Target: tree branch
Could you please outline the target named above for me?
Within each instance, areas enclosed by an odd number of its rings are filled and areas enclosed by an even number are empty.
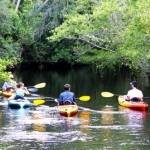
[[[65,39],[78,40],[82,41],[89,44],[94,47],[98,49],[103,49],[103,50],[115,52],[114,50],[108,49],[97,45],[91,42],[81,38],[71,38],[65,37]]]

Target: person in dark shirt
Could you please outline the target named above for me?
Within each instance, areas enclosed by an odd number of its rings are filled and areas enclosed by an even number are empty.
[[[65,84],[64,87],[64,92],[60,93],[58,101],[59,106],[60,105],[71,105],[75,103],[75,96],[73,92],[70,92],[71,86],[70,84]]]

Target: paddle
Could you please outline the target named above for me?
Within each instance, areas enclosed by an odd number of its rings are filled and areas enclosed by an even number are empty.
[[[46,101],[42,99],[52,99],[50,100],[45,100],[47,101],[53,101],[57,102],[59,101],[55,98],[51,97],[44,97],[46,98],[42,97],[39,99],[38,100],[36,96],[36,100],[34,100],[34,103],[40,104],[45,103],[45,102]],[[78,99],[82,101],[89,101],[90,100],[90,96],[82,96],[78,98],[75,99]]]
[[[33,92],[33,93],[38,91],[38,89],[33,87],[29,88],[28,89],[29,92]]]
[[[27,89],[31,92],[37,92],[38,90],[38,88],[44,88],[46,85],[46,83],[38,83],[40,84],[35,84],[37,85],[27,87]]]
[[[44,88],[46,85],[46,83],[38,83],[40,84],[35,84],[37,85],[26,87],[29,88]]]
[[[120,96],[122,94],[118,95],[120,94],[114,94],[110,92],[101,92],[101,94],[103,97],[107,97]],[[150,97],[142,97],[145,98],[150,98]]]
[[[112,92],[101,92],[101,95],[104,97],[108,97],[119,96],[121,95],[110,93]]]
[[[37,85],[27,87],[28,91],[33,92],[37,92],[38,90],[38,88],[44,88],[46,85],[46,83],[38,83],[40,84],[35,84]],[[0,91],[0,95],[1,94],[5,91]]]
[[[33,103],[35,105],[39,105],[44,103],[46,101],[44,100],[40,99],[42,100],[34,100]]]
[[[78,98],[75,99],[79,99],[81,101],[89,101],[90,100],[90,96],[82,96]]]

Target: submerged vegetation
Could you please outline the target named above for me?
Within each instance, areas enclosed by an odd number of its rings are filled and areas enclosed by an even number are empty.
[[[125,67],[129,69],[134,73],[145,73],[150,72],[150,21],[150,9],[148,0],[124,0],[120,1],[116,0],[60,0],[25,0],[27,1],[19,0],[1,0],[0,5],[0,11],[1,9],[0,18],[1,23],[0,26],[0,34],[1,32],[0,41],[0,65],[4,67],[0,71],[1,78],[3,78],[2,74],[8,66],[21,63],[22,62],[30,63],[34,62],[42,64],[47,63],[55,64],[56,63],[65,62],[72,65],[75,64],[86,64],[93,65],[96,71],[103,74],[108,70],[115,71],[119,68]]]

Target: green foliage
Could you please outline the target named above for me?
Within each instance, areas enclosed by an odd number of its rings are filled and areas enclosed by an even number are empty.
[[[56,41],[64,39],[73,40],[79,42],[78,47],[85,47],[83,49],[79,48],[77,53],[82,55],[81,56],[78,60],[78,62],[82,62],[89,63],[94,65],[96,69],[102,72],[107,69],[114,70],[119,67],[119,68],[124,66],[129,68],[134,72],[149,72],[149,55],[150,25],[149,18],[150,14],[150,10],[149,3],[145,0],[141,0],[137,1],[133,0],[125,0],[121,1],[115,0],[96,1],[88,0],[77,0],[76,7],[71,11],[73,12],[65,16],[65,20],[62,25],[58,27],[53,30],[53,35],[47,38],[51,41]],[[87,45],[89,45],[88,52],[86,49]],[[82,54],[84,49],[85,51],[84,56]]]
[[[6,71],[8,65],[12,65],[12,62],[9,60],[4,60],[0,59],[0,81],[8,81],[10,72],[6,72]]]
[[[15,32],[16,29],[14,28],[16,27],[13,21],[17,16],[17,15],[13,9],[14,8],[10,6],[10,1],[6,1],[2,0],[0,3],[1,16],[0,19],[1,24],[0,25],[0,43],[1,47],[0,48],[0,58],[3,59],[12,59],[13,61],[14,57],[16,60],[19,60],[20,56],[19,55],[19,51],[20,43],[17,41],[16,41],[14,37],[16,36],[14,32]]]
[[[12,60],[7,65],[14,65],[22,61],[46,62],[55,63],[63,61],[67,62],[71,64],[76,63],[83,63],[92,64],[98,72],[103,73],[108,70],[116,70],[116,68],[126,67],[130,69],[134,72],[149,72],[150,56],[150,23],[149,19],[150,13],[150,8],[147,0],[102,0],[50,0],[52,1],[44,0],[31,0],[21,1],[17,11],[15,10],[17,1],[7,0],[1,0],[0,5],[0,22],[1,20],[0,29],[0,58],[2,61],[7,60]]]

